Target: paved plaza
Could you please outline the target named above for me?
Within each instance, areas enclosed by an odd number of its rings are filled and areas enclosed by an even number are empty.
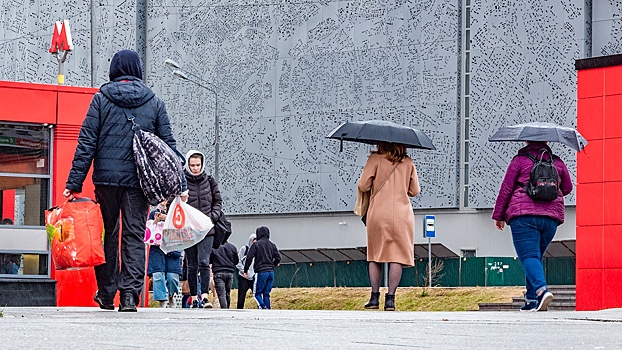
[[[534,313],[506,312],[393,312],[371,311],[325,311],[186,309],[139,309],[139,313],[120,313],[116,311],[104,311],[97,308],[16,308],[6,307],[0,320],[0,349],[34,350],[39,349],[237,349],[433,349],[622,349],[622,308],[591,312],[554,311]]]

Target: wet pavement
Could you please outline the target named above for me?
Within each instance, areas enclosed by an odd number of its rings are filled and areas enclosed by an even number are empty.
[[[516,312],[413,312],[343,311],[180,309],[141,309],[136,313],[122,313],[91,308],[68,308],[64,307],[24,308],[6,307],[0,320],[0,349],[185,349],[402,349],[406,348],[425,349],[622,349],[622,308],[591,312],[557,311],[524,313]]]

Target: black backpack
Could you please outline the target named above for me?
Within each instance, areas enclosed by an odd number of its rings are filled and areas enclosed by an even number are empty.
[[[559,177],[558,172],[553,163],[556,156],[552,155],[547,149],[541,149],[540,157],[538,159],[527,153],[519,154],[527,157],[533,161],[534,163],[531,170],[529,182],[524,187],[528,196],[535,201],[549,202],[554,200],[558,197],[559,183]],[[548,160],[543,157],[546,152],[549,155]]]

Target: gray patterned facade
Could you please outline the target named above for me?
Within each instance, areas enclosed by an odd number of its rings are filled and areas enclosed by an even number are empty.
[[[70,19],[75,47],[66,65],[66,85],[99,86],[107,81],[108,62],[115,51],[125,48],[136,49],[144,59],[147,83],[165,100],[181,150],[200,149],[209,155],[208,169],[214,169],[214,146],[215,96],[209,89],[173,77],[163,61],[173,59],[186,69],[199,84],[218,91],[219,136],[219,176],[227,213],[244,214],[321,212],[350,212],[354,206],[355,185],[370,147],[347,142],[339,153],[339,143],[323,137],[341,122],[349,120],[383,119],[413,126],[428,134],[438,149],[434,151],[411,151],[422,182],[422,194],[412,201],[415,208],[460,208],[461,176],[468,177],[467,208],[491,208],[504,170],[519,144],[503,143],[491,145],[485,140],[503,124],[542,120],[573,126],[576,119],[576,77],[574,59],[620,52],[622,1],[561,0],[545,1],[440,0],[414,1],[355,0],[351,1],[293,1],[242,0],[238,1],[108,0],[104,1],[0,0],[0,79],[55,84],[57,63],[47,51],[54,20]],[[468,115],[468,169],[461,169],[460,148],[465,111]],[[576,166],[572,152],[560,146],[554,146],[575,174]],[[465,59],[463,41],[465,27],[470,28],[470,56]],[[468,112],[461,108],[463,84],[470,89]],[[464,60],[469,59],[470,79],[464,82]],[[471,7],[467,18],[462,9]]]

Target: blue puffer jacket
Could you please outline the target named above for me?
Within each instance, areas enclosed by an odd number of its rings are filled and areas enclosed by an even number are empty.
[[[129,108],[142,130],[152,132],[168,144],[172,149],[176,149],[176,142],[173,136],[165,105],[141,79],[131,76],[121,76],[102,86],[99,92],[94,95],[79,133],[78,142],[68,179],[65,187],[74,192],[81,192],[84,180],[93,161],[93,184],[100,185],[140,188],[133,156],[132,144],[133,136],[132,125],[127,119],[122,108]]]

